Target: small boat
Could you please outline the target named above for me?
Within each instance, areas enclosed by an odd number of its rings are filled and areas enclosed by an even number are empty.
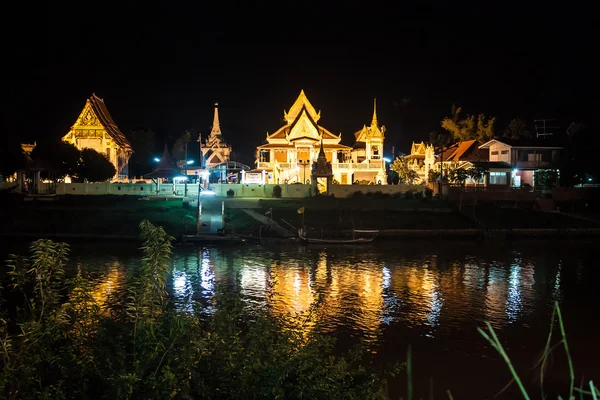
[[[346,239],[338,238],[340,239],[332,238],[312,238],[306,237],[305,233],[303,229],[298,229],[298,235],[300,240],[308,244],[333,244],[344,245],[365,244],[373,242],[375,236],[370,237],[356,238]],[[377,233],[377,231],[360,231],[363,232]],[[353,231],[353,237],[355,232],[359,231]]]

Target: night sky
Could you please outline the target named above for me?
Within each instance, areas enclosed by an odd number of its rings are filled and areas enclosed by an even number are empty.
[[[387,126],[386,151],[389,155],[393,144],[397,151],[409,152],[411,141],[426,139],[432,130],[440,130],[440,119],[449,114],[452,104],[461,105],[466,112],[497,116],[499,130],[513,117],[521,117],[530,122],[535,118],[556,118],[564,131],[568,122],[576,119],[594,125],[598,88],[597,46],[591,46],[595,30],[590,9],[559,7],[544,3],[481,2],[477,4],[449,2],[370,2],[354,3],[332,1],[263,3],[243,7],[229,2],[164,3],[164,7],[151,8],[142,2],[120,2],[116,7],[100,2],[70,4],[48,3],[48,12],[39,21],[46,29],[35,42],[43,48],[35,56],[21,46],[15,46],[18,60],[24,62],[5,87],[3,130],[26,141],[64,136],[93,92],[102,98],[123,133],[138,128],[155,130],[161,146],[190,128],[208,135],[212,122],[213,102],[219,101],[223,134],[241,161],[251,162],[255,148],[264,140],[267,131],[272,132],[282,125],[283,114],[303,88],[315,108],[322,111],[321,125],[335,133],[342,132],[342,143],[352,144],[353,133],[371,120],[373,98],[377,98],[379,122]]]

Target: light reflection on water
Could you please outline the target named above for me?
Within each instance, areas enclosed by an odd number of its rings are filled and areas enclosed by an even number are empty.
[[[409,342],[420,352],[415,362],[424,374],[458,380],[475,366],[503,378],[503,365],[491,367],[485,362],[495,355],[475,330],[489,321],[502,338],[514,336],[507,346],[508,351],[515,351],[509,346],[519,346],[518,354],[533,363],[521,366],[525,370],[531,367],[546,338],[553,301],[560,300],[566,317],[574,316],[569,322],[569,333],[575,340],[569,344],[576,353],[578,348],[587,355],[590,344],[589,333],[600,328],[595,321],[576,319],[582,313],[592,314],[600,308],[600,300],[593,282],[600,278],[592,246],[574,251],[557,247],[551,251],[543,243],[539,249],[513,245],[478,247],[470,243],[461,247],[451,243],[443,245],[403,246],[317,249],[302,247],[175,248],[173,255],[173,275],[168,284],[174,305],[184,311],[209,315],[215,310],[215,290],[222,289],[239,293],[250,308],[268,310],[306,333],[318,327],[338,337],[366,343],[384,359],[402,357]],[[78,262],[93,274],[95,287],[94,296],[101,305],[109,304],[113,295],[123,292],[129,275],[139,262],[139,254],[125,253],[114,257],[103,253],[78,255]],[[581,365],[585,358],[578,363],[589,377],[600,374],[594,365]],[[310,307],[319,299],[320,305],[315,311]],[[461,367],[461,356],[468,365]],[[442,366],[453,364],[452,371]],[[501,381],[498,390],[507,382]]]
[[[508,261],[487,260],[471,256],[441,262],[438,255],[420,255],[409,259],[392,253],[347,253],[342,249],[308,250],[291,248],[282,252],[258,247],[231,250],[212,248],[177,248],[173,255],[173,274],[168,287],[176,307],[191,312],[193,301],[199,301],[203,308],[201,312],[210,314],[215,306],[213,299],[216,286],[226,287],[239,292],[251,307],[261,308],[267,306],[275,314],[284,318],[303,315],[309,312],[314,302],[320,298],[320,305],[311,323],[304,324],[304,329],[313,329],[317,322],[324,329],[333,331],[339,329],[360,336],[367,341],[374,341],[384,326],[398,324],[422,331],[423,336],[435,338],[437,333],[462,329],[464,325],[488,321],[496,328],[518,323],[524,314],[538,310],[540,301],[536,288],[536,265],[514,253]],[[127,271],[137,260],[133,259],[126,263],[115,257],[108,261],[97,259],[88,268],[96,273],[94,297],[104,307],[115,292],[123,291],[127,281]],[[561,278],[563,260],[558,260],[547,281],[551,301],[562,297]],[[578,267],[577,280],[583,274]]]

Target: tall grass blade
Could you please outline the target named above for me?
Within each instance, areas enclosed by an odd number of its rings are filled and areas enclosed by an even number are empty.
[[[574,368],[570,354],[568,345],[564,326],[561,312],[559,307],[558,302],[555,302],[555,307],[558,318],[559,325],[565,350],[567,357],[569,368],[570,378],[570,382],[569,399],[573,398],[575,378]]]
[[[531,400],[512,364],[509,358],[499,340],[493,328],[489,322],[486,322],[486,325],[489,331],[490,335],[488,335],[482,328],[477,328],[479,332],[498,352],[502,357],[506,363],[523,396],[527,400]]]
[[[598,400],[598,395],[600,395],[600,391],[594,386],[593,381],[591,381],[589,382],[592,395],[593,400]]]
[[[448,396],[449,400],[454,400],[450,390],[446,390],[448,391],[446,392]]]

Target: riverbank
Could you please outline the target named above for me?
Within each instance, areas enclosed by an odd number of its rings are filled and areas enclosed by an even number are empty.
[[[430,199],[394,199],[363,196],[349,199],[321,198],[299,199],[236,199],[208,198],[202,199],[203,211],[202,221],[221,220],[221,205],[225,206],[225,231],[237,235],[271,237],[280,235],[269,227],[271,220],[294,235],[296,229],[304,225],[315,235],[330,236],[351,236],[353,230],[378,230],[378,240],[402,238],[496,238],[600,236],[600,223],[592,219],[554,212],[543,212],[530,209],[505,208],[490,206],[469,207],[460,211],[447,202]],[[177,238],[196,233],[196,204],[189,204],[181,199],[166,201],[144,201],[132,196],[59,196],[56,201],[24,201],[24,197],[11,195],[0,198],[0,217],[3,221],[0,236],[28,239],[43,237],[62,239],[131,240],[138,236],[140,221],[146,219],[154,224],[163,226],[168,233]],[[266,218],[256,219],[243,210],[249,209]]]

